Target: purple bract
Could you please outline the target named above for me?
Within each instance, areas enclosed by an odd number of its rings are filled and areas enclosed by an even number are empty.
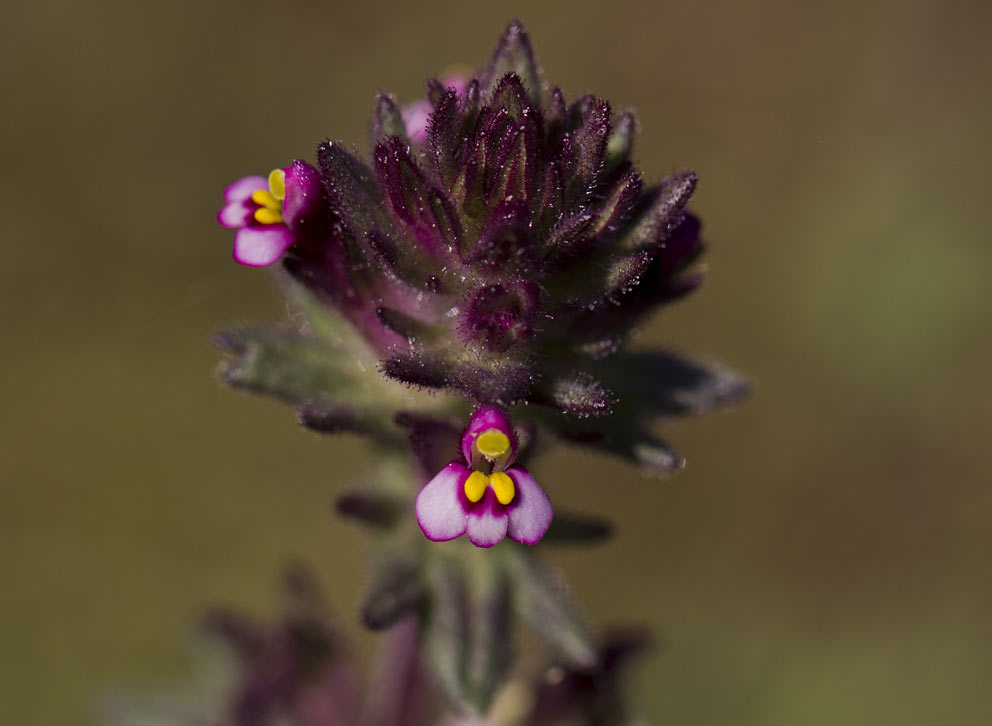
[[[423,98],[414,101],[402,108],[401,113],[407,139],[416,144],[421,144],[426,141],[433,107],[429,99]],[[461,74],[453,73],[442,78],[440,84],[445,88],[454,91],[460,98],[464,93],[470,79]]]

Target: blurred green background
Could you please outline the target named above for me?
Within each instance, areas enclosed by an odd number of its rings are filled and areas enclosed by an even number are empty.
[[[210,375],[219,355],[208,343],[213,329],[239,322],[280,320],[288,314],[267,275],[230,262],[231,234],[213,224],[224,184],[310,153],[325,135],[364,142],[373,92],[384,88],[409,101],[421,92],[423,79],[456,61],[479,66],[512,15],[527,23],[548,76],[572,95],[590,90],[639,111],[643,131],[634,157],[650,175],[692,166],[702,178],[694,207],[704,218],[709,274],[701,291],[654,321],[640,339],[722,359],[752,377],[755,395],[734,412],[690,422],[666,434],[690,465],[670,482],[649,481],[613,460],[551,453],[536,468],[557,503],[615,517],[620,535],[602,548],[550,552],[590,615],[600,623],[647,622],[662,645],[642,664],[630,696],[652,723],[767,725],[992,724],[992,491],[986,454],[992,423],[989,167],[992,160],[992,5],[911,0],[886,2],[494,3],[165,2],[36,0],[0,7],[3,263],[0,267],[0,493],[0,723],[22,726],[93,722],[101,697],[120,688],[170,687],[189,678],[189,629],[204,603],[230,602],[267,610],[281,565],[293,554],[312,560],[360,650],[371,643],[354,618],[364,580],[365,537],[330,514],[333,494],[360,474],[369,452],[353,440],[311,436],[279,405],[224,390]]]

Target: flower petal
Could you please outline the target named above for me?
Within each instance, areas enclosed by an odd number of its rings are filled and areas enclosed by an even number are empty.
[[[233,256],[238,263],[248,266],[259,267],[270,265],[278,261],[293,242],[293,235],[283,224],[262,227],[246,227],[238,230],[235,236]]]
[[[427,539],[434,541],[447,541],[458,537],[466,532],[468,509],[462,490],[465,479],[471,474],[465,466],[457,462],[452,462],[439,472],[420,492],[416,500],[415,507],[418,523]]]
[[[503,540],[507,533],[508,525],[508,518],[504,507],[499,504],[492,489],[488,487],[483,498],[468,514],[467,529],[469,540],[476,546],[486,548],[491,547]]]
[[[286,167],[284,180],[285,192],[282,214],[288,226],[297,233],[305,231],[316,232],[315,226],[323,214],[322,197],[322,188],[319,173],[313,166],[304,161],[294,160],[290,167]]]
[[[505,472],[513,479],[516,489],[514,499],[506,508],[509,520],[508,533],[510,538],[523,544],[531,545],[537,543],[544,535],[551,523],[553,516],[553,508],[549,497],[528,472],[520,467],[514,467]]]
[[[241,228],[247,226],[252,217],[253,210],[245,201],[234,201],[228,203],[218,212],[217,217],[218,222],[223,226],[229,228]]]
[[[268,182],[266,178],[256,175],[252,175],[238,180],[225,188],[224,193],[225,202],[245,201],[251,197],[252,193],[258,190],[268,189]]]

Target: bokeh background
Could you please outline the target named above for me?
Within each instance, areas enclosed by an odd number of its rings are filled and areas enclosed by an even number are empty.
[[[653,175],[692,166],[702,177],[695,204],[710,243],[704,288],[643,330],[640,343],[662,343],[724,360],[751,376],[755,395],[732,413],[692,421],[667,433],[690,466],[670,482],[647,481],[621,463],[593,456],[549,454],[537,468],[560,502],[615,517],[619,536],[602,548],[550,552],[588,612],[600,624],[644,622],[656,631],[659,646],[636,673],[630,698],[653,723],[768,725],[989,724],[992,720],[992,491],[987,452],[992,425],[989,169],[992,162],[992,4],[928,0],[810,3],[780,1],[497,3],[164,2],[39,0],[0,7],[0,127],[3,260],[0,273],[0,724],[95,723],[100,699],[123,688],[170,688],[190,679],[189,630],[205,603],[232,602],[261,613],[271,606],[280,567],[293,555],[312,561],[360,652],[372,642],[355,624],[365,561],[365,536],[330,513],[334,493],[360,475],[369,452],[356,440],[320,438],[298,428],[289,410],[223,389],[213,378],[212,330],[235,322],[283,320],[288,314],[266,273],[237,267],[229,257],[231,235],[213,224],[222,187],[234,178],[308,155],[325,135],[365,142],[373,92],[382,88],[412,100],[426,77],[455,62],[481,65],[510,16],[527,23],[549,77],[571,94],[592,91],[639,111],[643,131],[634,157]]]

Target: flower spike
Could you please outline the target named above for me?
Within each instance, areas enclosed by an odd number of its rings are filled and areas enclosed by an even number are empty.
[[[519,443],[508,416],[499,408],[488,406],[474,412],[462,437],[461,448],[465,463],[453,461],[441,470],[420,492],[415,505],[418,522],[426,537],[433,541],[448,541],[467,533],[470,541],[478,547],[492,547],[507,536],[520,543],[531,545],[541,540],[552,521],[553,509],[549,498],[533,477],[522,467],[513,465],[518,451]]]
[[[301,314],[299,332],[233,331],[217,341],[232,358],[222,369],[226,382],[274,396],[300,408],[302,423],[322,432],[349,430],[393,446],[398,413],[444,422],[456,438],[458,422],[446,418],[475,407],[459,460],[443,468],[451,439],[413,447],[419,482],[431,480],[418,499],[417,512],[427,538],[441,540],[468,534],[472,542],[493,544],[506,536],[523,541],[540,540],[552,511],[542,490],[516,462],[519,445],[505,409],[519,405],[515,426],[630,460],[650,475],[664,476],[680,469],[684,460],[654,436],[655,425],[668,418],[737,401],[744,382],[719,368],[654,351],[646,357],[626,347],[633,333],[651,314],[691,293],[700,283],[701,225],[688,208],[697,187],[697,174],[685,168],[657,178],[638,169],[631,157],[638,125],[635,115],[591,94],[572,98],[548,83],[523,25],[514,21],[505,29],[484,68],[449,70],[428,81],[421,99],[400,99],[383,92],[376,96],[370,125],[372,158],[363,160],[351,143],[327,139],[317,145],[314,166],[300,160],[269,175],[246,177],[227,188],[219,223],[235,230],[235,260],[249,266],[281,266],[283,287]]]
[[[234,259],[242,265],[278,267],[278,283],[292,308],[287,320],[274,327],[237,327],[214,337],[226,356],[217,373],[231,387],[271,396],[295,408],[300,423],[316,433],[363,435],[376,452],[376,470],[363,485],[337,498],[337,512],[367,526],[377,542],[361,618],[366,627],[400,633],[405,657],[397,659],[390,645],[363,715],[328,710],[295,680],[296,658],[314,638],[294,620],[244,695],[267,709],[247,715],[329,716],[334,723],[385,722],[393,712],[419,724],[422,718],[392,696],[419,690],[418,649],[457,716],[474,722],[503,720],[492,700],[511,671],[514,619],[524,619],[559,652],[567,689],[551,693],[534,689],[535,710],[513,714],[519,723],[543,723],[587,711],[613,723],[624,715],[601,705],[615,696],[588,674],[609,676],[619,655],[597,649],[593,632],[537,552],[513,545],[477,556],[465,542],[442,548],[420,541],[410,520],[410,500],[419,526],[429,543],[466,538],[476,548],[492,548],[507,538],[521,544],[598,542],[611,533],[607,520],[556,513],[546,492],[525,467],[551,445],[571,445],[624,458],[651,476],[669,476],[685,462],[655,432],[672,417],[704,413],[737,402],[747,389],[743,378],[715,363],[695,362],[662,350],[631,350],[627,340],[651,314],[689,294],[700,283],[701,225],[690,209],[698,176],[686,168],[656,178],[634,164],[636,115],[594,95],[570,96],[548,82],[522,24],[512,21],[482,69],[451,69],[429,80],[422,98],[405,100],[381,91],[373,102],[368,156],[330,135],[317,144],[313,159],[238,180],[225,190],[219,224],[234,230]],[[543,709],[545,697],[573,699],[584,684],[601,690],[571,709]],[[325,680],[310,684],[327,695]]]

